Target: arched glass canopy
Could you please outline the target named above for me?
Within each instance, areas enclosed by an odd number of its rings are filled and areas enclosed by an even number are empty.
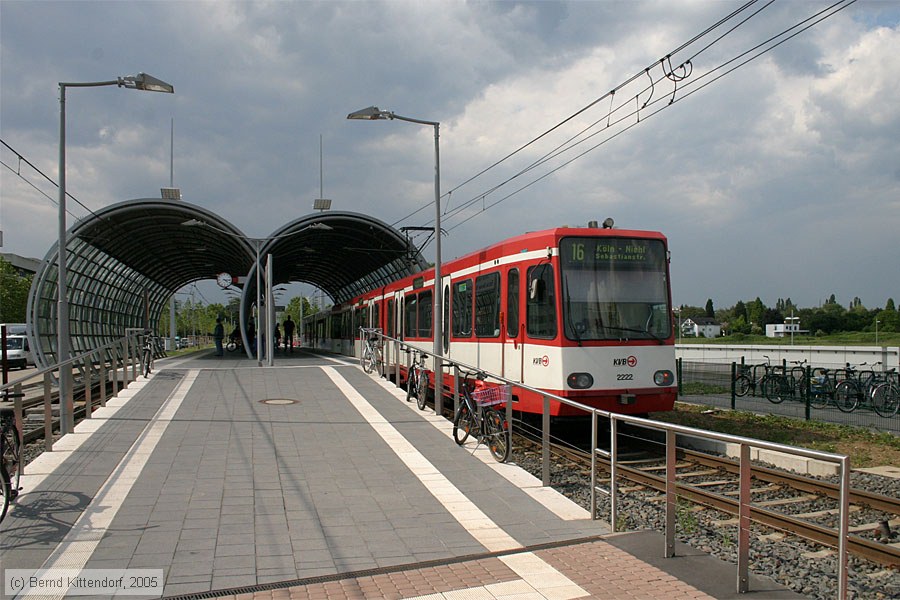
[[[241,323],[243,332],[256,296],[255,260],[259,250],[262,264],[270,253],[273,258],[273,285],[302,281],[318,287],[339,304],[364,290],[422,270],[428,266],[418,251],[396,230],[372,216],[343,212],[316,213],[296,219],[263,238],[250,237],[224,219],[202,207],[179,201],[136,199],[109,206],[76,223],[69,229],[67,247],[67,277],[72,355],[80,354],[122,337],[130,327],[155,330],[172,294],[193,281],[212,279],[222,272],[241,277]],[[28,301],[28,315],[37,364],[44,368],[56,362],[57,330],[57,244],[53,244],[34,279]]]

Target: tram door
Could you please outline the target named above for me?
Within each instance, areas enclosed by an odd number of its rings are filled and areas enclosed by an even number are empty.
[[[502,375],[511,380],[522,382],[524,351],[524,328],[521,317],[522,313],[521,271],[514,267],[507,270],[505,279],[506,289],[503,295],[506,299],[502,308],[504,316],[502,325],[503,351],[503,362]]]

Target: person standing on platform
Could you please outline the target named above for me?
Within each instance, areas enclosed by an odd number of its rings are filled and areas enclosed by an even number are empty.
[[[287,315],[286,319],[283,324],[284,331],[285,347],[286,351],[288,348],[291,353],[293,352],[293,339],[295,327],[295,324],[292,320],[290,315]]]
[[[224,327],[222,323],[222,319],[220,317],[216,319],[216,324],[213,335],[216,351],[216,356],[223,356],[224,354],[223,346],[224,332]]]
[[[274,352],[278,353],[277,352],[278,348],[280,347],[282,338],[282,334],[279,328],[279,324],[276,322],[274,333]]]

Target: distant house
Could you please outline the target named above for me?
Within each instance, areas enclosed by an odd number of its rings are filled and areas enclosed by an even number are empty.
[[[715,321],[715,319],[708,317],[697,317],[693,318],[689,318],[682,322],[682,335],[688,337],[692,336],[697,337],[714,338],[720,336],[722,328],[720,324]]]
[[[810,331],[800,329],[799,322],[786,323],[788,322],[780,324],[766,324],[766,337],[775,338],[783,338],[795,334],[807,333]]]

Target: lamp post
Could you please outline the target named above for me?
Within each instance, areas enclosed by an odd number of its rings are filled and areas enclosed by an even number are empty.
[[[793,309],[791,315],[791,316],[786,318],[785,321],[790,321],[791,344],[793,347],[794,341],[794,333],[799,329],[797,325],[800,319],[800,317],[793,316]]]
[[[878,327],[880,323],[880,321],[876,319],[875,324],[875,341],[876,347],[878,344]]]
[[[61,363],[69,359],[69,314],[67,298],[66,213],[66,120],[65,113],[66,89],[70,87],[98,87],[114,85],[131,89],[169,93],[174,93],[173,86],[144,73],[139,73],[135,76],[119,77],[115,80],[96,82],[59,82],[60,115],[58,183],[58,283],[57,328],[57,363]],[[60,408],[60,433],[64,435],[71,432],[74,427],[74,416],[69,382],[70,368],[60,369],[59,384]]]
[[[398,115],[391,111],[381,110],[374,106],[366,108],[349,114],[347,118],[353,120],[400,120],[420,124],[434,126],[435,164],[434,187],[435,213],[434,235],[435,237],[434,298],[433,319],[434,329],[433,353],[435,357],[434,370],[437,378],[441,372],[441,367],[443,327],[442,319],[443,315],[442,304],[441,242],[440,177],[439,128],[439,122],[423,120]],[[436,400],[435,405],[435,412],[440,415],[441,403]]]

